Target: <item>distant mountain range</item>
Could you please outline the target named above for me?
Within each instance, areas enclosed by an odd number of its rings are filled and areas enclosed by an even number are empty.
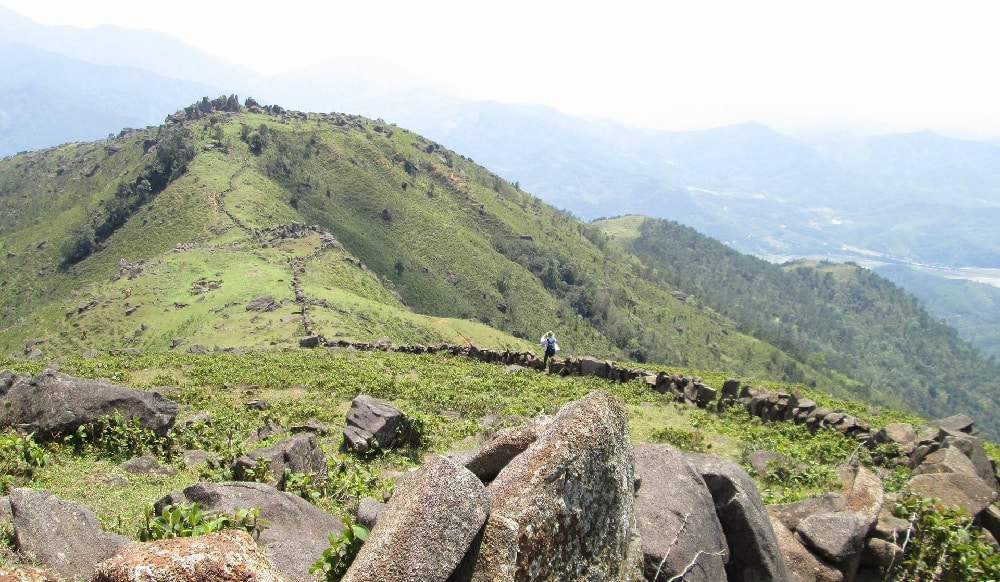
[[[740,251],[776,261],[800,257],[859,262],[900,283],[986,352],[1000,356],[1000,288],[968,281],[1000,278],[1000,145],[947,138],[929,132],[874,136],[843,134],[787,136],[755,123],[686,133],[643,130],[605,120],[572,118],[545,107],[461,101],[406,79],[348,62],[271,79],[215,58],[161,33],[105,27],[90,29],[43,26],[0,7],[0,152],[0,156],[72,141],[99,139],[127,127],[157,125],[181,104],[230,93],[297,110],[357,113],[409,128],[471,158],[530,193],[585,220],[633,213],[662,218],[688,225]]]

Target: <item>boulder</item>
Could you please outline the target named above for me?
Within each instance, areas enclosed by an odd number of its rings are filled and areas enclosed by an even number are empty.
[[[355,521],[369,530],[372,530],[377,521],[378,517],[385,508],[385,503],[374,498],[370,497],[365,497],[359,502],[355,517]]]
[[[542,415],[530,420],[522,425],[505,429],[499,432],[491,439],[476,449],[469,457],[464,460],[464,466],[471,471],[483,482],[491,482],[512,459],[525,450],[537,439],[539,435],[552,421],[551,417]]]
[[[665,580],[680,576],[687,582],[703,581],[712,582],[726,579],[725,565],[728,560],[729,550],[723,530],[716,516],[714,503],[704,479],[688,464],[684,455],[676,449],[667,445],[637,445],[635,451],[635,473],[640,484],[635,497],[635,520],[641,543],[643,558],[643,573],[647,580]]]
[[[76,378],[48,369],[32,377],[7,376],[7,381],[0,382],[0,396],[4,401],[4,406],[0,408],[0,428],[12,426],[22,431],[34,433],[39,438],[52,438],[73,433],[81,426],[118,412],[125,419],[139,418],[140,426],[164,437],[174,423],[179,409],[178,405],[156,392],[139,390],[95,380]]]
[[[10,492],[9,498],[15,533],[15,546],[19,552],[32,554],[47,568],[68,579],[88,578],[93,574],[96,564],[110,558],[122,546],[132,542],[126,537],[105,532],[94,514],[89,508],[67,500],[60,499],[51,492],[26,488],[16,488]]]
[[[267,526],[260,535],[258,541],[265,549],[266,555],[289,580],[311,580],[308,569],[329,545],[328,534],[341,535],[345,526],[341,520],[293,494],[280,491],[268,484],[249,482],[229,482],[215,483],[201,482],[190,486],[179,492],[171,492],[153,504],[158,515],[167,505],[198,503],[202,510],[232,513],[235,508],[259,509],[259,517],[267,522]]]
[[[970,516],[975,517],[997,498],[996,490],[977,476],[973,474],[961,473],[936,473],[917,475],[911,478],[907,485],[907,489],[914,494],[929,498],[938,498],[945,507],[962,507]]]
[[[626,579],[634,570],[628,559],[633,525],[634,453],[629,437],[627,411],[621,399],[603,391],[594,391],[584,398],[564,405],[555,416],[552,423],[527,450],[505,467],[487,489],[493,501],[491,509],[518,523],[518,543],[515,570],[517,579],[586,579],[612,581]]]
[[[970,459],[958,449],[949,447],[947,448],[941,448],[927,455],[913,471],[913,475],[940,473],[963,473],[977,475],[976,467]]]
[[[346,445],[357,452],[364,453],[375,448],[388,449],[394,446],[405,416],[403,412],[391,404],[376,399],[367,395],[359,395],[353,400],[346,419],[346,425],[343,432]]]
[[[940,427],[947,430],[971,434],[975,434],[974,422],[972,418],[965,414],[957,414],[946,418],[934,420],[928,424]]]
[[[838,493],[829,493],[789,503],[768,505],[766,510],[771,519],[773,525],[774,520],[780,521],[788,530],[795,531],[801,521],[812,515],[841,511],[847,508],[847,500]]]
[[[771,523],[757,489],[749,474],[739,464],[714,456],[688,453],[688,461],[705,480],[713,499],[717,515],[724,531],[731,553],[726,569],[729,582],[767,580],[778,582],[790,580],[790,575],[779,549]]]
[[[839,570],[817,558],[814,554],[804,547],[797,537],[779,520],[771,516],[772,524],[780,551],[786,563],[789,574],[788,580],[792,582],[843,582],[844,576]]]
[[[591,375],[603,378],[607,378],[610,367],[609,362],[588,356],[579,358],[580,374],[582,376],[589,376]]]
[[[228,529],[200,536],[176,538],[126,546],[114,556],[98,565],[91,582],[202,582],[208,580],[232,582],[283,582],[284,578],[248,533],[241,530]]]
[[[465,557],[447,582],[515,582],[515,578],[518,546],[518,526],[517,522],[494,511],[488,516],[486,524],[473,541]]]
[[[980,439],[962,434],[949,434],[942,440],[942,447],[960,450],[970,460],[975,468],[975,473],[989,485],[997,488],[998,484],[995,465],[988,456]]]
[[[457,567],[483,525],[490,511],[490,502],[483,485],[474,474],[443,456],[433,456],[401,483],[381,513],[368,538],[343,578],[344,582],[400,580],[446,580]]]
[[[310,433],[301,433],[282,440],[270,446],[254,450],[236,460],[231,468],[236,479],[242,479],[249,469],[253,468],[260,458],[267,459],[269,463],[269,471],[272,477],[267,481],[279,489],[284,489],[286,468],[291,473],[313,474],[322,477],[326,472],[326,456],[319,447],[316,437]]]
[[[806,518],[799,525],[796,532],[804,541],[807,546],[825,559],[838,564],[844,563],[859,557],[867,532],[867,524],[865,519],[849,512],[837,512],[813,515]]]
[[[865,536],[874,529],[885,501],[885,493],[882,481],[871,469],[862,465],[851,470],[848,474],[853,476],[845,481],[845,485],[841,493],[846,500],[846,510],[861,518],[865,525]]]

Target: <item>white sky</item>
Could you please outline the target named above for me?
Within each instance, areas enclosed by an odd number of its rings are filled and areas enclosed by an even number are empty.
[[[779,128],[834,120],[884,124],[896,129],[931,129],[1000,137],[1000,77],[997,73],[1000,56],[1000,4],[989,0],[839,0],[835,1],[715,0],[633,0],[557,1],[393,0],[228,2],[197,0],[0,0],[0,4],[45,24],[69,24],[86,27],[102,24],[158,29],[225,59],[268,73],[350,57],[378,58],[450,88],[462,97],[550,105],[568,113],[609,117],[640,126],[682,130],[758,120]]]

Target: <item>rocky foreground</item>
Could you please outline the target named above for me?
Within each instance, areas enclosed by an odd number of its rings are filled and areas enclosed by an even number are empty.
[[[475,450],[426,457],[419,468],[400,477],[389,500],[365,499],[356,518],[372,530],[344,581],[574,580],[799,581],[884,580],[884,570],[898,564],[911,524],[890,514],[894,499],[883,490],[881,477],[862,465],[840,467],[843,490],[796,503],[765,506],[749,474],[738,464],[715,456],[686,453],[667,445],[635,445],[629,441],[627,411],[620,399],[602,390],[566,404],[554,416],[541,416],[502,431]],[[0,500],[0,522],[14,532],[15,551],[32,556],[41,567],[0,569],[0,580],[171,580],[315,580],[308,570],[344,524],[301,498],[283,491],[280,479],[272,482],[195,483],[156,502],[157,510],[171,504],[197,502],[206,511],[255,507],[270,525],[256,538],[235,529],[194,537],[141,543],[104,531],[90,509],[39,490],[19,488]],[[648,373],[649,386],[697,406],[742,406],[766,420],[811,423],[810,427],[837,429],[868,444],[894,442],[904,454],[896,461],[914,468],[907,490],[963,508],[996,537],[1000,537],[996,471],[967,417],[948,418],[919,433],[908,425],[891,425],[875,431],[841,412],[823,410],[797,395],[765,393],[729,382],[718,392],[691,378]],[[159,394],[70,377],[50,370],[30,378],[0,372],[0,424],[40,435],[59,434],[118,410],[139,418],[143,427],[165,432],[175,421],[179,406]],[[252,451],[231,468],[236,475],[263,456],[270,460],[274,474],[325,472],[326,460],[308,426],[268,447]],[[344,428],[345,443],[356,449],[389,445],[402,414],[390,404],[361,395],[355,401]],[[557,361],[557,369],[618,379],[624,374],[608,362]],[[144,471],[168,470],[152,459],[134,459],[125,465]]]

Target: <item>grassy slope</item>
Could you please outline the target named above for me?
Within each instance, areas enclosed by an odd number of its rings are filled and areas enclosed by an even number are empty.
[[[197,344],[213,349],[293,346],[305,332],[292,281],[297,275],[310,321],[326,337],[421,343],[469,341],[484,346],[530,348],[545,329],[556,329],[566,354],[622,357],[781,379],[796,363],[772,346],[736,332],[729,320],[706,308],[676,300],[666,282],[651,277],[640,262],[577,220],[546,205],[461,156],[408,131],[363,118],[334,115],[269,115],[218,113],[189,124],[197,153],[185,172],[136,213],[95,254],[67,270],[59,268],[61,246],[78,223],[114,192],[118,183],[132,180],[155,150],[145,150],[161,129],[151,128],[104,142],[68,146],[0,160],[1,201],[9,221],[0,245],[13,255],[0,268],[4,286],[0,298],[0,351],[22,355],[26,341],[38,338],[47,357],[131,346],[143,351],[164,351]],[[334,234],[339,244],[323,249],[318,237],[273,241],[261,229],[295,222],[318,225]],[[270,295],[282,306],[266,314],[246,312],[246,303],[261,295]],[[119,279],[119,260],[142,264],[142,274],[133,280]],[[821,385],[838,386],[843,381],[800,366],[800,371]],[[242,137],[248,133],[262,134],[264,146],[253,154]],[[76,307],[96,297],[96,305],[78,314]]]

